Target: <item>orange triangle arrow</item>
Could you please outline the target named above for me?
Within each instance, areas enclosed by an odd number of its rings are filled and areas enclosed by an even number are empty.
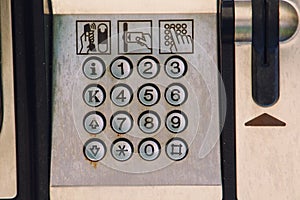
[[[286,126],[286,123],[266,113],[263,114],[245,123],[245,126]]]

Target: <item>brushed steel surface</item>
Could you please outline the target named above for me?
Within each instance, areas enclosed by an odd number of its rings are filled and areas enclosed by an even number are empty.
[[[251,44],[236,44],[236,124],[237,130],[236,134],[237,158],[237,198],[243,200],[271,199],[274,200],[291,200],[300,199],[300,193],[299,189],[300,181],[300,153],[299,149],[300,143],[299,125],[300,117],[300,106],[299,102],[300,96],[300,84],[299,80],[300,72],[299,68],[300,58],[300,42],[299,31],[297,31],[294,36],[284,43],[280,43],[280,97],[278,102],[274,106],[267,108],[258,107],[252,99],[251,91]],[[260,126],[256,127],[245,126],[245,123],[258,116],[264,113],[266,113],[286,123],[285,127],[264,127]],[[299,12],[300,4],[299,0],[287,1],[296,7],[297,13]]]
[[[217,43],[216,18],[215,14],[178,14],[174,15],[54,15],[54,29],[53,98],[52,150],[51,173],[51,185],[53,192],[57,186],[100,186],[140,186],[187,185],[212,186],[221,184],[219,137],[219,120],[217,50]],[[138,74],[136,66],[143,55],[126,55],[135,64],[132,74],[125,80],[115,79],[110,73],[108,68],[102,78],[96,81],[88,80],[82,71],[82,64],[88,55],[76,55],[76,20],[111,20],[112,30],[116,30],[117,20],[121,18],[130,20],[139,19],[151,19],[154,27],[158,27],[158,19],[194,19],[195,54],[187,54],[181,55],[189,62],[189,67],[185,76],[180,79],[170,79],[163,70],[152,80],[144,79]],[[155,161],[145,161],[139,156],[136,148],[142,139],[150,136],[142,132],[137,125],[137,121],[139,114],[148,109],[139,102],[136,95],[138,87],[146,83],[155,83],[162,93],[167,86],[175,82],[181,83],[187,88],[189,96],[186,102],[179,107],[188,117],[188,126],[183,132],[176,136],[183,138],[190,146],[188,156],[181,161],[175,162],[168,158],[163,148],[160,156]],[[134,128],[124,137],[132,141],[135,148],[133,156],[127,162],[120,162],[115,160],[108,151],[105,157],[98,163],[92,163],[86,160],[82,151],[83,144],[91,137],[84,129],[81,122],[86,113],[91,112],[91,107],[85,105],[82,99],[82,92],[86,86],[92,83],[99,83],[105,88],[107,96],[105,102],[95,110],[102,112],[109,121],[111,115],[117,111],[124,110],[130,113],[134,120]],[[134,97],[131,103],[124,108],[118,107],[112,103],[108,95],[111,88],[121,82],[130,85],[134,93]],[[160,142],[163,147],[168,140],[175,136],[168,132],[164,124],[165,115],[169,112],[178,108],[170,106],[162,96],[160,102],[150,108],[159,114],[162,122],[158,132],[151,136]],[[108,126],[103,132],[95,137],[104,140],[109,150],[112,141],[120,137]],[[112,60],[118,56],[116,39],[112,33],[112,55],[102,55],[101,57],[108,67]],[[172,55],[168,54],[158,54],[158,47],[153,45],[153,54],[162,64]],[[158,30],[153,29],[153,44],[158,44]]]
[[[252,10],[251,1],[247,0],[236,0],[235,3],[235,42],[252,42]],[[291,1],[280,1],[279,8],[279,24],[280,28],[279,31],[280,41],[283,42],[293,37],[296,32],[298,27],[298,23],[299,19],[297,11],[294,6],[294,3]]]
[[[3,108],[4,106],[3,115],[3,123],[2,128],[0,134],[0,198],[12,198],[16,196],[17,192],[17,187],[16,154],[16,146],[15,123],[14,91],[13,66],[12,40],[11,19],[11,2],[8,0],[0,0],[1,38],[1,64],[2,88]]]

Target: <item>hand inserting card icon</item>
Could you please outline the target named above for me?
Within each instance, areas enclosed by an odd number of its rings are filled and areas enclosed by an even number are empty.
[[[127,32],[125,38],[125,42],[128,43],[136,43],[142,46],[146,46],[149,50],[151,46],[151,35],[147,33],[139,32]]]
[[[152,30],[151,25],[151,21],[119,21],[119,53],[130,54],[151,53],[152,49],[152,39],[151,34]],[[121,29],[124,32],[120,32]]]

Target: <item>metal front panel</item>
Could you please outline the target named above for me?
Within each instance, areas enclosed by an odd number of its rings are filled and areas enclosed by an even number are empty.
[[[280,97],[277,103],[271,107],[265,108],[259,106],[253,101],[251,91],[251,44],[236,43],[236,99],[237,135],[236,139],[237,143],[237,198],[245,200],[268,199],[279,200],[284,199],[289,200],[300,199],[299,187],[300,183],[300,158],[299,147],[300,143],[299,126],[300,117],[299,113],[300,109],[299,98],[300,100],[299,67],[300,40],[299,33],[299,22],[296,18],[297,30],[293,36],[287,41],[280,43]],[[266,113],[285,123],[285,126],[247,126],[244,124],[264,113]],[[286,1],[297,10],[297,18],[299,18],[300,0],[294,0],[292,1]],[[295,11],[291,11],[289,16],[294,16]]]
[[[219,120],[217,50],[216,16],[212,14],[187,14],[173,15],[54,15],[54,21],[53,104],[52,147],[51,186],[126,186],[175,185],[221,185],[219,137]],[[186,73],[182,78],[176,79],[170,78],[164,68],[164,63],[173,55],[159,43],[164,39],[158,36],[164,33],[160,26],[177,21],[191,26],[187,33],[194,39],[191,48],[184,48],[177,54],[187,61],[188,68]],[[110,28],[111,40],[107,44],[111,46],[104,52],[82,50],[81,38],[84,25],[93,23],[97,26],[104,23]],[[124,20],[129,23],[128,27],[132,34],[143,32],[152,36],[151,50],[143,45],[132,45],[129,40],[129,51],[125,52],[122,40],[122,35],[117,35],[117,29],[124,25]],[[83,152],[83,146],[91,138],[100,139],[106,146],[107,151],[102,160],[98,162],[92,162],[86,159]],[[186,102],[179,106],[171,106],[165,99],[164,91],[171,83],[180,83],[186,87],[188,94]],[[154,110],[162,120],[159,129],[153,134],[144,133],[138,126],[139,115],[146,110]],[[121,83],[129,85],[133,92],[133,99],[129,105],[122,107],[117,106],[111,101],[110,92],[114,85]],[[123,135],[119,134],[112,130],[109,119],[118,111],[126,111],[133,117],[133,126],[129,132]],[[186,114],[188,122],[186,129],[177,134],[172,133],[165,127],[165,119],[168,113],[174,110],[181,110]],[[111,146],[117,138],[125,138],[132,142],[134,148],[132,157],[123,162],[116,160],[111,154]],[[141,158],[138,152],[139,143],[145,138],[155,138],[161,144],[161,152],[157,159],[150,161]],[[188,146],[188,155],[180,161],[174,161],[168,157],[165,148],[169,140],[175,137],[183,138]],[[161,93],[161,97],[158,103],[152,106],[145,106],[137,99],[139,87],[147,83],[155,84]],[[98,107],[94,108],[85,104],[83,92],[89,84],[99,84],[105,90],[106,96],[105,101]],[[160,72],[151,79],[145,79],[137,72],[137,64],[145,55],[154,57],[160,62]],[[101,112],[106,119],[106,128],[99,134],[89,134],[83,122],[87,113],[92,111]],[[102,77],[93,81],[84,74],[83,66],[86,60],[94,57],[103,59],[107,70]],[[116,79],[110,69],[114,59],[122,55],[131,60],[133,67],[131,74],[125,79]]]
[[[14,94],[13,66],[12,47],[12,40],[10,8],[10,1],[3,0],[5,1],[0,1],[0,5],[1,23],[0,21],[1,29],[1,76],[2,84],[3,114],[3,122],[0,134],[0,198],[13,198],[17,193],[17,182],[16,159],[16,142],[15,127]]]

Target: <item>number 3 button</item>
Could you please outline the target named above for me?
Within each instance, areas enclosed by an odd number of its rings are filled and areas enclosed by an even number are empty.
[[[148,79],[154,78],[159,72],[160,70],[160,68],[158,60],[153,57],[148,56],[143,58],[138,62],[138,72],[143,78]]]
[[[174,57],[170,57],[165,63],[165,70],[168,76],[172,78],[176,79],[180,78],[184,76],[187,70],[187,64],[185,60],[182,57],[178,56],[172,56]]]

